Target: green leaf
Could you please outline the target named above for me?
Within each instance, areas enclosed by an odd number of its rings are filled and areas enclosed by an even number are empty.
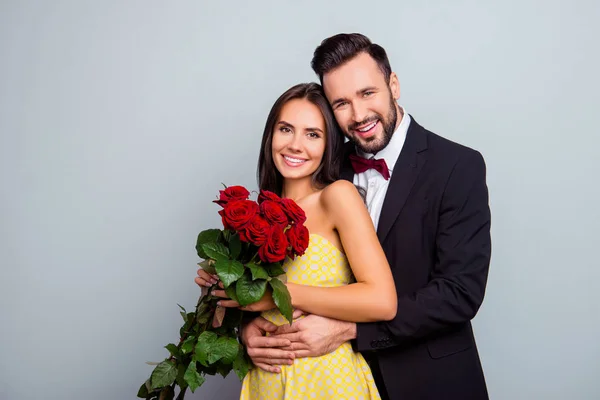
[[[291,297],[289,292],[287,288],[278,278],[273,278],[268,282],[272,289],[272,294],[274,302],[281,313],[289,322],[291,325],[292,321],[292,316],[293,312],[292,308]]]
[[[216,361],[220,359],[223,364],[232,364],[236,357],[238,352],[239,344],[237,340],[233,338],[224,336],[218,339],[214,346],[214,357],[220,356],[218,357],[220,358],[214,360]],[[211,357],[209,357],[209,362],[215,362],[211,361]]]
[[[197,265],[200,267],[205,271],[210,274],[216,274],[216,273],[213,260],[205,260],[203,261],[198,263]]]
[[[193,322],[195,318],[195,312],[188,312],[186,322],[193,323]]]
[[[186,371],[186,366],[183,364],[179,364],[177,368],[178,372],[177,374],[176,381],[182,391],[186,389],[188,385],[187,383],[184,379],[184,375]]]
[[[221,243],[208,243],[201,246],[208,257],[215,260],[215,261],[228,259],[229,250],[226,246]]]
[[[195,348],[195,354],[196,360],[205,366],[208,366],[207,361],[209,356],[212,352],[212,348],[217,340],[217,336],[214,332],[206,331],[199,336],[197,344]]]
[[[240,326],[242,321],[242,317],[244,312],[236,308],[229,308],[226,313],[222,326],[227,329],[231,330],[236,328]]]
[[[186,354],[192,351],[197,341],[195,336],[190,336],[186,338],[181,347],[181,353]]]
[[[147,398],[151,389],[150,388],[150,379],[148,379],[140,388],[137,394],[137,397],[142,398]]]
[[[199,233],[197,240],[196,247],[197,253],[199,257],[203,259],[207,259],[208,257],[202,246],[203,245],[209,243],[216,243],[221,232],[221,230],[217,229],[209,229]]]
[[[229,298],[239,303],[236,292],[236,286],[235,282],[225,288],[225,291]]]
[[[205,382],[205,378],[197,372],[197,366],[195,361],[191,361],[185,373],[184,378],[185,382],[189,385],[190,390],[193,392],[200,386]]]
[[[248,372],[251,365],[247,358],[245,348],[239,344],[239,350],[237,354],[236,358],[233,363],[233,368],[240,381],[242,381]]]
[[[177,358],[181,355],[180,354],[179,350],[175,344],[171,343],[170,343],[164,347],[169,351],[172,356]]]
[[[277,262],[278,263],[272,263],[265,266],[268,272],[269,276],[274,277],[279,276],[285,274],[285,272],[282,267],[281,263]]]
[[[180,329],[179,334],[180,332],[180,337],[183,337],[185,335],[187,331],[190,327],[190,321],[187,321]]]
[[[238,299],[239,305],[245,306],[256,302],[260,300],[263,296],[266,290],[266,285],[267,281],[263,279],[260,279],[253,281],[251,275],[250,271],[246,271],[241,278],[237,281],[236,286],[236,292]]]
[[[155,368],[151,375],[151,388],[154,389],[165,387],[171,385],[174,381],[177,374],[177,370],[174,363],[171,361],[163,361]]]
[[[241,251],[242,248],[242,244],[240,239],[239,234],[235,234],[230,237],[229,243],[229,247],[230,253],[231,258],[236,259],[239,255]]]
[[[174,389],[170,386],[163,388],[160,393],[158,400],[173,400],[174,398]]]
[[[197,319],[197,323],[200,324],[204,324],[209,321],[212,317],[211,313],[208,308],[202,312],[198,313]]]
[[[217,371],[221,376],[225,378],[230,373],[232,368],[230,364],[227,364],[227,365],[220,362],[217,366]]]
[[[184,307],[179,304],[177,304],[182,311],[181,310],[180,314],[183,318],[185,323],[186,321],[187,323],[186,312],[186,311]]]
[[[226,288],[232,283],[236,281],[241,277],[244,272],[244,266],[239,261],[233,260],[222,260],[224,261],[216,260],[215,267],[218,275],[225,288]]]
[[[248,263],[246,266],[249,268],[252,274],[252,278],[253,280],[260,279],[268,279],[269,275],[267,271],[263,266],[252,263]]]

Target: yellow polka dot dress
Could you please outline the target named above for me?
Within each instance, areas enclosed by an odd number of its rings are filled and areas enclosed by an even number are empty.
[[[280,374],[266,372],[256,367],[251,370],[244,379],[240,399],[245,400],[270,400],[283,399],[287,400],[306,399],[352,399],[357,400],[380,399],[370,369],[362,355],[354,352],[348,341],[331,353],[320,357],[297,358],[292,365],[282,365]],[[309,245],[304,255],[294,260],[287,259],[283,266],[289,282],[314,286],[331,287],[349,284],[353,279],[350,267],[344,254],[326,239],[316,234],[311,234]],[[277,325],[282,325],[288,322],[276,309],[262,313],[263,317]]]

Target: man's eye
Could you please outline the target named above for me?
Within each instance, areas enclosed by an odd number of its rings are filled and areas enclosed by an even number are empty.
[[[366,97],[370,96],[375,92],[371,91],[368,91],[364,93],[364,97]]]

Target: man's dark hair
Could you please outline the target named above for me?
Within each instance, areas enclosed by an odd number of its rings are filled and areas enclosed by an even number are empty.
[[[319,77],[322,85],[323,81],[323,75],[344,64],[361,53],[367,53],[376,61],[386,80],[389,83],[391,72],[390,64],[385,50],[380,46],[371,42],[369,38],[361,34],[355,33],[350,34],[338,34],[323,40],[321,44],[315,50],[311,64],[313,70]]]

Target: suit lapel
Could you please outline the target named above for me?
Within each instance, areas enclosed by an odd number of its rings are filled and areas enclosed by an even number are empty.
[[[383,243],[389,233],[391,228],[404,206],[414,184],[423,166],[426,162],[427,139],[425,130],[411,117],[411,121],[403,147],[394,168],[382,208],[380,215],[377,232],[380,242]]]

